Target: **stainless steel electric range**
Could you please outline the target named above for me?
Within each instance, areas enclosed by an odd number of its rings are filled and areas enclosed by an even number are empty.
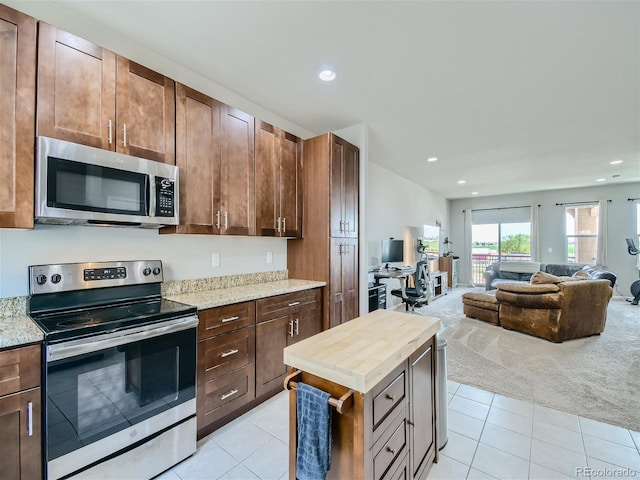
[[[196,451],[196,364],[197,308],[161,298],[162,262],[157,260],[44,265],[29,266],[30,297],[28,303],[29,314],[45,333],[43,371],[45,476],[50,479],[69,478],[152,478]]]

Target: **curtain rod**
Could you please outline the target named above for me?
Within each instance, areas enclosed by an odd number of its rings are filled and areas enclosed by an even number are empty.
[[[574,202],[558,203],[554,204],[557,206],[574,205],[593,204],[597,204],[600,202],[597,200],[593,201],[588,201]],[[609,199],[605,201],[608,203],[612,203],[612,199]]]
[[[640,197],[635,197],[637,198],[629,198],[626,200],[630,202],[640,200]]]
[[[532,206],[530,205],[526,205],[522,206],[504,207],[489,208],[475,209],[473,209],[469,210],[472,212],[483,211],[500,210],[509,209],[526,208],[530,208]],[[462,210],[463,214],[467,210]],[[538,204],[537,206],[539,207],[542,205]]]

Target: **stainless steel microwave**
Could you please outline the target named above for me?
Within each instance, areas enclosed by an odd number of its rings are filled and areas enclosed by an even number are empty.
[[[178,212],[178,167],[114,152],[40,136],[37,140],[35,217],[36,223],[57,224],[130,226],[134,227],[157,228],[167,225],[179,225]]]

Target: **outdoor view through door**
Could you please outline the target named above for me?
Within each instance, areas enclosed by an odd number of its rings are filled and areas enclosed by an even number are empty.
[[[472,268],[474,284],[484,285],[484,273],[489,265],[498,261],[531,261],[531,222],[477,224],[474,220],[472,227]]]

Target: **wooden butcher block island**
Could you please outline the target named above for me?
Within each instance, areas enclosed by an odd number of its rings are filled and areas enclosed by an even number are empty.
[[[296,413],[296,384],[301,382],[323,390],[331,395],[329,403],[335,407],[332,413],[332,462],[327,478],[344,479],[424,479],[437,458],[436,437],[436,334],[441,326],[438,318],[385,310],[378,310],[284,348],[284,363],[292,367],[292,372],[285,381],[285,388],[290,389],[290,447],[289,478],[296,479],[297,422]]]

